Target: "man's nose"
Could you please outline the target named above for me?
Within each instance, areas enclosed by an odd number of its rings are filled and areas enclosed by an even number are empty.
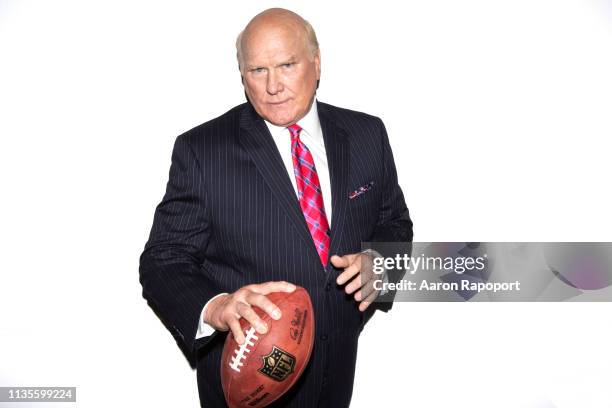
[[[282,81],[280,79],[277,74],[272,71],[268,74],[267,81],[267,92],[272,95],[274,95],[282,91],[283,89]]]

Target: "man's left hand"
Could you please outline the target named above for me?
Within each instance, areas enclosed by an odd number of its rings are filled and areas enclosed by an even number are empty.
[[[359,304],[359,310],[363,312],[376,298],[381,291],[374,289],[374,280],[380,279],[379,275],[374,274],[373,269],[373,260],[371,255],[364,253],[359,253],[355,254],[348,254],[343,256],[333,255],[330,260],[333,266],[340,269],[344,269],[336,279],[337,285],[343,285],[348,282],[344,290],[348,294],[354,293],[354,298]]]

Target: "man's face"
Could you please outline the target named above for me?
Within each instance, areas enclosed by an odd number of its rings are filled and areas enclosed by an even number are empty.
[[[243,41],[243,82],[246,94],[259,115],[272,124],[279,126],[287,126],[296,122],[304,116],[309,110],[315,94],[317,81],[320,77],[320,58],[318,50],[314,56],[301,31],[284,26],[263,25],[247,32]]]

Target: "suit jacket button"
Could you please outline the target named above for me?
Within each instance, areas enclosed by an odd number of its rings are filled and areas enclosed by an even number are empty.
[[[320,338],[322,341],[326,341],[328,338],[329,337],[325,334],[322,334]]]
[[[331,289],[331,283],[327,283],[325,287],[325,290],[329,292]]]

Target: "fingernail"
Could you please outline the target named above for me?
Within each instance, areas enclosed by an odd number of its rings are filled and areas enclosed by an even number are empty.
[[[259,325],[259,331],[262,333],[266,333],[267,331],[267,326],[264,322],[264,324]]]
[[[288,291],[291,292],[295,290],[296,288],[297,287],[293,284],[289,283],[287,287]]]
[[[281,316],[281,312],[278,310],[274,310],[272,314],[272,317],[278,320]]]

